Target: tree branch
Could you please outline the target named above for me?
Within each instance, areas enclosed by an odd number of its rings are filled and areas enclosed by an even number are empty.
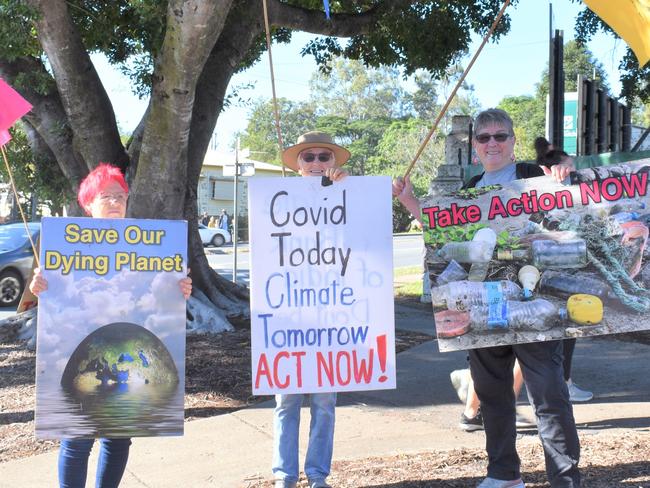
[[[185,217],[188,221],[189,245],[193,275],[196,284],[217,307],[223,309],[230,320],[248,317],[248,291],[242,287],[234,286],[218,275],[209,266],[198,232],[197,219],[197,187],[206,151],[218,117],[222,110],[226,91],[232,76],[248,54],[254,42],[263,31],[263,25],[259,21],[259,0],[245,0],[231,10],[218,40],[208,58],[198,80],[192,116],[188,154],[187,184],[185,206]]]
[[[324,12],[320,10],[312,10],[289,5],[278,0],[268,0],[269,22],[275,26],[280,26],[312,33],[330,36],[347,37],[369,33],[386,8],[394,8],[394,4],[388,7],[376,6],[362,13],[346,14],[331,14],[331,20],[326,19]],[[414,2],[394,0],[395,4],[410,4]]]
[[[31,126],[36,130],[56,159],[62,172],[69,181],[72,190],[75,195],[80,181],[88,174],[88,169],[79,155],[75,152],[73,144],[73,135],[58,92],[54,90],[46,95],[42,95],[29,87],[20,87],[19,90],[22,96],[32,104],[33,108],[25,117]],[[23,57],[10,62],[0,57],[0,75],[11,83],[15,82],[17,76],[22,73],[28,73],[32,76],[51,78],[40,60],[35,58]],[[35,141],[30,140],[30,145]]]
[[[196,188],[207,148],[218,118],[223,108],[224,99],[229,84],[233,75],[248,54],[255,40],[264,31],[263,23],[259,22],[259,15],[256,9],[259,5],[259,0],[247,0],[238,5],[237,10],[232,9],[225,23],[223,30],[209,56],[198,80],[193,110],[189,144],[188,186]]]
[[[197,81],[207,59],[221,33],[227,14],[231,7],[232,0],[174,0],[169,2],[167,13],[167,28],[160,55],[154,70],[150,112],[144,132],[137,172],[129,211],[138,217],[152,217],[165,214],[168,218],[181,218],[183,214],[186,186],[188,142]],[[152,187],[157,188],[155,193],[148,191]]]
[[[108,161],[126,168],[128,157],[121,143],[112,106],[97,73],[83,44],[81,37],[72,22],[66,0],[29,0],[29,2],[40,14],[36,22],[38,37],[52,67],[62,103],[74,134],[74,146],[83,158],[88,168],[93,168],[101,161]]]

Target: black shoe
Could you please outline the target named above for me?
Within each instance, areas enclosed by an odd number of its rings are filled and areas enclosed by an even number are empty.
[[[461,419],[459,425],[461,429],[467,432],[470,432],[484,429],[482,416],[480,409],[475,417],[467,417],[463,412],[461,415]]]

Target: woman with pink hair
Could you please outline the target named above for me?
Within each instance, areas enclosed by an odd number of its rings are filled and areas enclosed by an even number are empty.
[[[101,163],[81,182],[78,193],[78,201],[86,213],[94,218],[125,218],[128,195],[128,187],[120,169],[106,163]],[[58,461],[58,468],[60,488],[85,488],[89,455],[95,439],[75,439],[63,439],[61,442]],[[101,445],[98,462],[95,484],[97,488],[118,488],[125,469],[131,443],[130,438],[106,438],[99,441]],[[29,289],[37,296],[48,289],[47,281],[42,275],[40,269],[36,268]],[[181,293],[187,301],[192,291],[192,282],[188,276],[179,281]]]

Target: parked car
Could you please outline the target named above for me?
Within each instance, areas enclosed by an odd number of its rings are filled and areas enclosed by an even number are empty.
[[[22,295],[25,285],[31,274],[33,258],[33,252],[24,223],[14,223],[10,224],[0,225],[0,307],[7,307],[17,305]],[[35,242],[40,231],[40,223],[27,223],[33,241]]]
[[[229,232],[225,230],[218,228],[210,228],[202,224],[199,224],[199,232],[202,242],[204,246],[212,245],[218,247],[231,242],[231,236]]]

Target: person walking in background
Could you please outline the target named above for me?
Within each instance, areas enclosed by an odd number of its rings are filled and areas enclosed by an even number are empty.
[[[94,218],[125,218],[128,195],[128,187],[119,168],[103,163],[89,173],[79,186],[78,201],[87,214]],[[84,488],[86,485],[88,458],[95,439],[74,438],[61,440],[58,461],[58,471],[60,488]],[[99,440],[101,444],[96,474],[96,488],[118,488],[127,463],[131,442],[130,438],[108,438]],[[34,275],[29,287],[31,292],[37,296],[46,291],[48,287],[47,280],[42,276],[40,268],[35,268]],[[191,278],[187,277],[179,281],[180,291],[187,301],[192,291]]]
[[[225,209],[222,209],[222,212],[219,218],[219,220],[218,225],[220,229],[227,231],[229,231],[229,224],[230,220],[228,215]]]
[[[209,222],[209,216],[207,211],[204,211],[202,217],[199,218],[199,223],[205,226],[208,226]]]
[[[211,216],[207,225],[208,228],[216,228],[217,226],[216,216]]]
[[[513,369],[516,359],[520,364],[523,376],[537,420],[538,430],[545,456],[547,477],[552,488],[578,488],[581,482],[579,468],[580,446],[562,365],[563,346],[561,341],[547,341],[474,349],[469,350],[471,376],[480,402],[486,437],[486,448],[488,455],[487,477],[479,484],[478,488],[524,488],[520,470],[520,459],[516,450],[516,401],[513,389]],[[464,188],[481,187],[497,184],[504,184],[517,179],[548,175],[559,182],[565,180],[573,169],[572,164],[562,163],[548,168],[526,163],[515,163],[514,148],[516,142],[512,120],[504,110],[490,109],[479,113],[475,119],[472,145],[486,172],[471,178]],[[420,205],[413,193],[413,188],[408,178],[393,181],[393,194],[414,215],[421,215]]]
[[[275,396],[276,406],[274,411],[273,462],[272,472],[275,478],[275,488],[296,488],[299,477],[299,435],[300,411],[305,394],[279,394]],[[311,393],[310,398],[311,422],[304,470],[307,477],[309,488],[331,488],[325,479],[330,475],[333,446],[335,418],[336,393]],[[304,177],[326,177],[335,182],[340,181],[347,176],[347,172],[340,168],[350,157],[350,151],[335,144],[327,133],[313,131],[300,135],[296,144],[284,150],[282,157],[284,164]]]
[[[483,420],[480,407],[480,402],[476,393],[469,369],[454,370],[450,375],[451,381],[461,402],[465,405],[459,424],[460,429],[467,432],[471,432],[484,429]],[[513,390],[516,400],[519,396],[524,383],[522,372],[518,361],[515,361],[515,365],[513,369]],[[517,412],[516,415],[516,427],[519,429],[528,429],[536,425],[523,415]]]

